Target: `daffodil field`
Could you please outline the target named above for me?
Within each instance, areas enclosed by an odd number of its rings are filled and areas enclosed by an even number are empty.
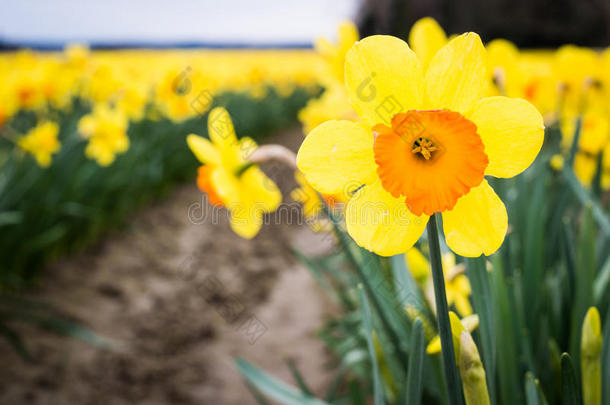
[[[190,132],[205,134],[206,117],[211,107],[221,105],[243,119],[236,123],[240,131],[255,137],[262,137],[274,130],[291,125],[308,98],[319,91],[316,76],[320,63],[311,51],[240,51],[222,50],[198,51],[91,51],[80,46],[72,46],[62,53],[38,53],[22,51],[0,55],[0,158],[2,169],[0,176],[0,252],[1,260],[0,285],[10,289],[27,285],[47,261],[90,244],[108,230],[119,226],[144,203],[168,191],[172,184],[194,178],[194,159],[186,147],[185,136]]]
[[[265,224],[264,219],[286,202],[279,188],[264,171],[264,163],[279,162],[298,184],[289,199],[300,202],[309,227],[332,240],[335,249],[319,257],[293,251],[337,309],[317,333],[333,356],[333,378],[323,396],[313,394],[305,375],[292,365],[293,382],[283,381],[241,358],[235,362],[257,402],[310,405],[337,404],[557,404],[610,405],[610,50],[566,45],[558,49],[522,50],[504,39],[482,38],[473,32],[448,36],[433,18],[423,18],[412,27],[407,41],[383,34],[360,39],[354,23],[340,25],[337,43],[321,38],[313,50],[93,51],[75,45],[60,53],[15,52],[0,55],[0,258],[0,286],[9,293],[30,284],[46,263],[92,243],[180,181],[195,182],[212,206],[229,212],[231,229],[242,238],[253,239]],[[304,138],[296,153],[276,144],[264,144],[266,135],[300,122]],[[0,328],[12,317],[0,314]]]

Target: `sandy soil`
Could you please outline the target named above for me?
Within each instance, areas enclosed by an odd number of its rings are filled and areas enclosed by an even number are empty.
[[[184,185],[169,197],[138,214],[128,226],[82,254],[52,265],[31,295],[54,304],[72,317],[82,321],[98,333],[117,342],[113,350],[102,349],[76,340],[63,338],[35,329],[24,329],[26,340],[36,359],[35,365],[26,363],[4,343],[0,341],[0,354],[3,364],[0,370],[0,404],[255,404],[234,366],[233,358],[242,357],[287,382],[293,382],[285,361],[288,356],[294,359],[315,391],[322,393],[330,380],[329,356],[314,335],[331,309],[305,268],[290,256],[288,246],[296,246],[311,253],[318,253],[328,248],[325,239],[311,233],[303,225],[287,224],[286,218],[268,225],[251,241],[242,240],[230,231],[226,215],[201,215],[211,209],[194,185]],[[288,191],[293,183],[286,169],[271,165],[265,169],[280,180],[283,191]],[[294,147],[301,135],[295,130],[279,138],[280,142]]]

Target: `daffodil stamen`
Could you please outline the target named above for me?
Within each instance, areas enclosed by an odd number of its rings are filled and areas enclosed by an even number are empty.
[[[428,139],[420,137],[421,138],[416,139],[413,144],[412,153],[415,154],[420,154],[425,160],[429,160],[432,156],[432,152],[437,151],[438,149],[433,142]]]

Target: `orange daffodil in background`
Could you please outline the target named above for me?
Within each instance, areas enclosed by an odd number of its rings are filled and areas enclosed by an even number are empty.
[[[249,156],[257,147],[256,143],[250,138],[237,139],[231,119],[227,111],[222,108],[215,108],[210,113],[208,119],[208,131],[211,141],[197,135],[192,134],[187,137],[187,143],[193,153],[202,164],[199,169],[197,183],[200,189],[207,194],[211,204],[220,207],[226,207],[230,212],[230,224],[234,232],[245,238],[253,238],[261,228],[263,214],[274,211],[280,205],[282,197],[278,188],[258,167],[247,160]]]
[[[356,43],[346,56],[345,80],[350,102],[363,122],[332,120],[319,125],[304,140],[297,157],[297,165],[311,185],[322,194],[334,194],[347,189],[354,194],[347,205],[346,222],[348,232],[360,246],[384,256],[406,252],[423,233],[430,214],[442,213],[446,242],[454,252],[464,256],[490,255],[500,248],[507,230],[507,213],[504,205],[484,177],[513,177],[527,168],[537,156],[543,142],[544,126],[540,113],[526,100],[503,97],[484,97],[486,89],[486,52],[478,34],[468,33],[455,38],[438,50],[425,70],[418,58],[405,42],[392,36],[373,36]]]

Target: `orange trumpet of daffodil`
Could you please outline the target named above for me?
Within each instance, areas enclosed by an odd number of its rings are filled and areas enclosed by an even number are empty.
[[[197,183],[200,189],[208,195],[209,202],[215,206],[227,208],[230,212],[230,225],[234,232],[240,236],[248,239],[254,237],[261,228],[263,214],[276,210],[281,202],[281,194],[274,182],[267,177],[258,167],[250,162],[248,158],[257,148],[256,142],[249,138],[237,139],[231,119],[227,111],[222,108],[215,108],[210,113],[208,119],[208,131],[210,140],[194,134],[188,135],[187,142],[192,152],[202,164],[199,169]]]
[[[419,59],[404,41],[390,36],[372,36],[356,43],[346,55],[345,80],[350,101],[362,122],[332,120],[317,126],[303,142],[297,157],[297,165],[311,185],[320,193],[331,194],[346,191],[354,193],[347,206],[346,223],[348,232],[360,246],[384,256],[406,252],[423,233],[430,215],[442,212],[445,237],[450,248],[458,254],[472,257],[495,252],[501,245],[507,230],[508,221],[505,206],[487,182],[485,176],[510,178],[525,170],[537,156],[543,142],[544,130],[542,117],[533,105],[524,100],[504,97],[486,97],[486,52],[478,34],[468,33],[455,38],[438,50],[425,71]]]

